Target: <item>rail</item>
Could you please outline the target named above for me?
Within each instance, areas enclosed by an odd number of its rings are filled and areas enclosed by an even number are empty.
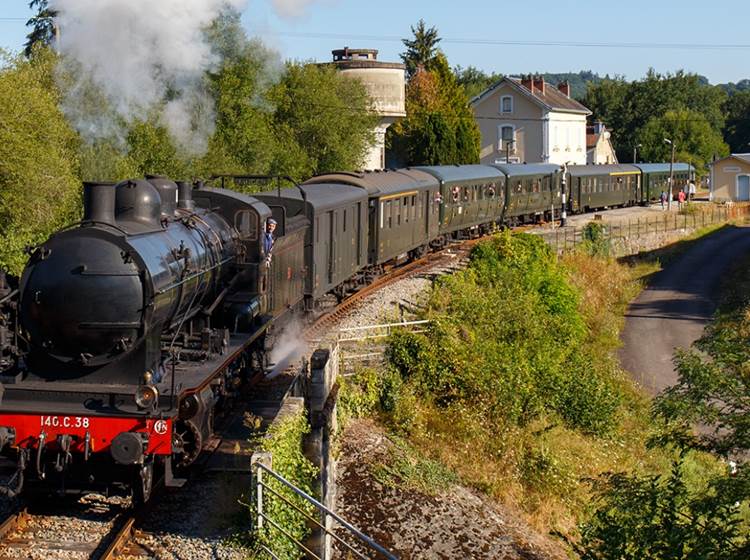
[[[253,506],[255,518],[254,530],[258,535],[267,524],[308,557],[317,560],[324,560],[328,554],[319,555],[312,551],[309,546],[299,541],[268,515],[268,501],[278,500],[296,511],[309,523],[321,530],[331,539],[346,549],[347,552],[363,560],[369,560],[375,558],[384,558],[388,560],[398,560],[396,556],[370,537],[339,516],[317,500],[271,469],[266,463],[270,463],[270,453],[260,453],[253,456],[252,469],[254,495]],[[306,503],[312,505],[323,517],[322,523],[285,497],[265,482],[265,475],[269,476]],[[348,540],[329,528],[333,520],[343,531]],[[264,544],[260,544],[260,549],[272,558],[279,557]],[[367,550],[367,555],[350,542],[353,539]]]

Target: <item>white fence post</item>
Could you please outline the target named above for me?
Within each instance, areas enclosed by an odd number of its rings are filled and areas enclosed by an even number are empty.
[[[262,529],[264,520],[263,517],[263,470],[255,465],[259,462],[271,470],[272,466],[272,454],[267,452],[255,452],[251,457],[251,473],[254,469],[254,473],[256,484],[256,532]]]

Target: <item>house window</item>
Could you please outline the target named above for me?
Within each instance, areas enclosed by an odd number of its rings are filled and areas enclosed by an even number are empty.
[[[509,95],[500,97],[500,113],[513,113],[513,97]]]
[[[515,153],[515,140],[516,142],[515,126],[508,124],[503,124],[498,126],[498,150],[504,152],[509,146],[511,153]]]

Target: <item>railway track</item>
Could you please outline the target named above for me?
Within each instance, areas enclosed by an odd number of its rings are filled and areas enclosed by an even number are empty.
[[[101,498],[95,498],[84,505],[76,504],[63,513],[56,511],[60,508],[55,506],[55,511],[37,510],[31,506],[23,506],[9,514],[0,526],[0,560],[7,560],[59,558],[101,560],[113,560],[130,538],[136,521],[145,514],[148,506],[132,509],[126,505],[101,501]],[[60,530],[63,524],[76,524],[76,529]],[[79,510],[70,513],[70,509]]]
[[[353,310],[366,298],[386,286],[406,277],[418,274],[442,264],[455,263],[467,258],[470,248],[485,237],[481,237],[456,243],[438,252],[428,254],[421,258],[391,270],[371,283],[349,296],[330,311],[317,318],[305,331],[305,336],[309,341],[323,338],[324,332]]]

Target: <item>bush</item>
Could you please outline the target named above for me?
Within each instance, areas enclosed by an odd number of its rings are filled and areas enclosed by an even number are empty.
[[[578,311],[579,295],[566,279],[565,272],[542,240],[536,236],[505,233],[475,246],[468,269],[439,281],[431,297],[428,313],[432,321],[426,333],[418,334],[404,332],[391,335],[387,355],[407,388],[417,396],[443,407],[459,402],[469,403],[485,412],[488,423],[500,419],[523,426],[545,411],[554,411],[570,426],[601,435],[612,429],[620,398],[619,390],[612,380],[596,371],[593,360],[586,358],[584,346],[586,332],[584,320]],[[384,411],[394,412],[396,403],[384,402]]]
[[[591,256],[604,257],[610,255],[611,245],[605,226],[602,223],[596,222],[590,222],[584,227],[583,234],[583,240],[582,247],[585,252]]]
[[[303,408],[299,413],[287,417],[272,425],[268,432],[267,437],[262,440],[260,446],[263,451],[271,453],[273,470],[308,494],[314,496],[313,485],[317,475],[317,469],[307,460],[302,451],[302,438],[311,431]],[[268,497],[264,496],[264,513],[297,540],[303,542],[309,533],[308,522],[300,512],[291,508],[277,497],[268,493]],[[256,536],[257,542],[266,546],[280,559],[287,560],[302,558],[302,552],[274,527],[267,523]],[[309,515],[314,517],[316,512],[313,506],[300,498],[285,486],[266,475],[265,483],[284,498]]]

